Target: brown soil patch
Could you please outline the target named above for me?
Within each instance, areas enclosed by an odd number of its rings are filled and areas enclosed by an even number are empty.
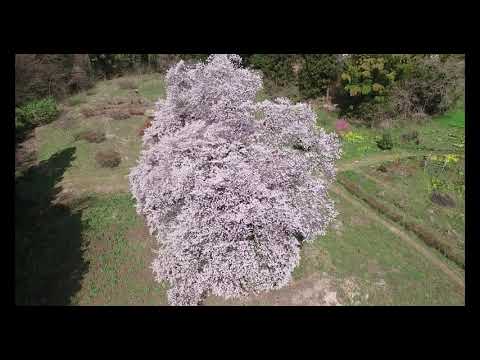
[[[318,272],[302,280],[294,280],[287,286],[281,289],[268,292],[257,295],[253,295],[240,299],[231,299],[227,300],[214,296],[209,296],[204,303],[206,305],[228,305],[226,306],[251,305],[284,306],[328,306],[357,305],[362,301],[360,288],[357,282],[354,278],[340,279],[336,279],[330,276],[326,272],[320,273]]]
[[[130,108],[129,110],[129,114],[135,116],[141,116],[139,115],[143,116],[145,112],[145,109],[140,109]]]
[[[347,278],[341,282],[339,287],[341,291],[340,292],[340,298],[345,297],[346,302],[351,305],[360,305],[362,300],[361,291],[359,286],[356,281],[352,278]]]
[[[381,272],[381,268],[380,267],[377,263],[377,262],[372,260],[368,260],[367,266],[367,270],[369,273],[376,274]]]
[[[381,172],[389,174],[396,176],[406,177],[414,175],[418,169],[418,165],[414,162],[406,162],[401,159],[397,159],[387,163],[382,164],[379,168]]]
[[[132,116],[143,116],[150,105],[140,98],[121,98],[119,99],[111,99],[107,101],[107,103],[100,104],[94,107],[88,106],[83,107],[80,111],[83,116],[87,118],[95,116],[102,116],[109,117],[115,120],[122,120],[130,118]]]
[[[253,295],[245,298],[226,300],[215,296],[211,296],[207,298],[204,304],[209,305],[260,305],[283,306],[335,306],[342,305],[339,300],[337,295],[336,286],[333,280],[325,273],[321,274],[317,273],[305,279],[294,281],[284,288],[257,295]]]
[[[130,118],[130,116],[129,112],[125,112],[120,110],[114,110],[109,113],[108,116],[114,120],[124,120]]]
[[[75,135],[74,138],[76,141],[79,140],[85,140],[91,143],[98,143],[103,142],[106,138],[105,133],[100,131],[86,130],[88,131],[83,131]]]
[[[127,232],[126,236],[129,241],[133,243],[141,243],[142,245],[149,246],[154,246],[156,245],[156,241],[154,237],[150,234],[148,229],[146,225],[142,224],[138,226],[131,229]]]
[[[120,164],[121,160],[120,154],[116,151],[112,150],[103,150],[105,151],[100,151],[96,154],[95,158],[97,162],[100,166],[105,167],[111,168],[116,167]]]
[[[97,115],[97,111],[91,107],[83,107],[80,111],[80,112],[84,117],[89,118]]]
[[[447,194],[442,193],[435,191],[431,194],[430,198],[432,202],[438,205],[445,207],[455,207],[455,201]]]

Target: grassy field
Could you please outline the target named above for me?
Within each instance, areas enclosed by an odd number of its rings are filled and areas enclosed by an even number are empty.
[[[151,108],[156,98],[166,96],[162,75],[151,74],[99,82],[93,89],[68,99],[62,105],[62,113],[56,121],[35,130],[35,149],[38,162],[28,169],[16,172],[16,304],[107,305],[166,305],[166,284],[155,283],[149,267],[156,245],[135,209],[128,188],[127,174],[136,161],[141,147],[141,138],[137,133],[147,119],[141,112]],[[464,305],[464,290],[452,277],[451,272],[463,280],[464,271],[436,250],[427,245],[411,231],[391,221],[337,184],[343,192],[331,190],[340,215],[326,235],[303,247],[301,264],[295,269],[292,284],[281,290],[236,301],[230,301],[211,297],[206,300],[207,305]],[[464,236],[464,115],[461,109],[424,124],[412,124],[407,127],[391,129],[394,145],[393,150],[381,151],[374,142],[383,132],[355,126],[352,130],[355,136],[343,141],[344,154],[339,163],[339,174],[352,180],[368,193],[409,216],[419,219],[424,226],[437,229],[444,239],[463,252]],[[439,156],[453,154],[459,159],[441,176],[428,173],[419,165],[424,156]],[[95,161],[96,152],[108,149],[115,150],[121,155],[121,164],[115,168],[101,168]],[[447,192],[455,199],[456,207],[447,208],[434,204],[428,199],[433,186]],[[86,130],[105,132],[106,140],[97,144],[75,139],[75,135]],[[318,124],[328,130],[333,129],[337,114],[318,110]],[[418,130],[420,145],[402,141],[402,134]],[[133,82],[138,90],[126,88],[120,84],[125,80]],[[387,173],[376,170],[382,163],[387,169]],[[259,99],[267,98],[266,94],[259,94]]]

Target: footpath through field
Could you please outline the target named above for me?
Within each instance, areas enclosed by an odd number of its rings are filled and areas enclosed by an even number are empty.
[[[416,152],[409,152],[397,153],[391,154],[391,153],[370,155],[366,158],[359,160],[350,160],[347,162],[339,162],[337,169],[338,172],[350,170],[383,162],[383,161],[387,161],[399,159],[406,158],[410,156],[415,156],[424,155],[428,153],[428,151],[418,151]]]
[[[331,190],[335,193],[340,196],[353,205],[362,210],[365,215],[381,224],[392,232],[424,256],[433,264],[443,271],[446,275],[458,285],[464,294],[465,288],[464,279],[456,272],[451,269],[446,263],[441,260],[425,246],[411,236],[398,225],[384,219],[375,211],[363,203],[363,202],[352,195],[338,183],[331,185]],[[389,154],[382,154],[353,162],[341,164],[337,168],[339,172],[358,168],[400,158],[405,158],[409,156],[419,155],[418,151],[417,153]]]

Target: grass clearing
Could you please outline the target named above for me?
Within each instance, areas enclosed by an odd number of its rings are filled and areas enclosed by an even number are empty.
[[[85,227],[84,235],[90,244],[85,258],[90,264],[89,272],[85,276],[82,283],[82,289],[76,294],[74,302],[80,305],[84,304],[95,305],[159,305],[166,304],[166,288],[155,282],[147,266],[153,259],[154,239],[150,236],[144,227],[143,220],[136,213],[130,194],[122,193],[107,195],[97,195],[89,204],[82,214],[82,222]]]
[[[99,82],[87,92],[66,100],[63,117],[50,124],[36,128],[36,147],[39,164],[18,175],[16,189],[16,228],[22,229],[16,233],[16,302],[23,304],[133,305],[167,305],[166,286],[155,282],[149,268],[156,245],[135,209],[128,188],[127,175],[135,164],[141,149],[141,139],[137,134],[148,119],[142,115],[132,115],[122,120],[113,120],[107,115],[112,111],[124,111],[132,105],[151,109],[157,98],[166,96],[163,75],[147,74],[127,78],[137,85],[138,95],[131,86],[118,87],[121,78]],[[259,305],[287,304],[402,305],[464,305],[464,296],[455,284],[426,258],[383,225],[335,193],[331,193],[340,214],[325,236],[303,246],[300,265],[295,269],[291,286],[247,301]],[[375,169],[387,158],[419,155],[410,162],[419,162],[424,154],[463,154],[463,148],[452,145],[464,143],[464,113],[456,111],[425,124],[414,124],[390,130],[394,143],[393,150],[381,151],[375,141],[382,131],[352,125],[352,132],[358,136],[342,140],[344,153],[339,165],[340,170],[364,190],[390,204],[398,210],[418,219],[426,226],[457,233],[464,242],[464,193],[457,193],[455,200],[459,206],[453,209],[439,207],[428,200],[428,189],[421,171],[417,169],[411,176],[403,176],[399,173],[382,174]],[[121,162],[117,168],[102,168],[95,162],[95,153],[112,148],[120,154]],[[337,113],[317,110],[319,125],[330,131],[334,129]],[[97,143],[74,138],[81,131],[100,131],[105,133],[105,140]],[[420,145],[401,142],[401,134],[417,129],[421,141]],[[459,171],[446,178],[450,182],[461,179],[462,163],[458,163]],[[242,302],[207,299],[206,304],[237,304]],[[84,105],[96,110],[89,118],[80,112]],[[438,259],[454,269],[454,264],[438,254]],[[269,98],[267,92],[258,94],[259,99]],[[399,167],[409,166],[408,160]]]
[[[166,94],[165,89],[165,84],[163,78],[159,77],[155,77],[150,79],[147,79],[140,84],[138,89],[140,94],[144,97],[151,101],[155,101],[159,98],[163,98]]]

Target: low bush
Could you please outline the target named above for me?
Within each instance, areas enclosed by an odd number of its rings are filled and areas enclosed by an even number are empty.
[[[377,140],[377,145],[380,149],[385,150],[389,150],[393,148],[393,141],[390,133],[384,133],[381,138],[382,139]]]
[[[75,141],[80,140],[85,140],[91,143],[98,143],[103,142],[106,138],[105,133],[100,131],[97,131],[87,130],[76,134],[74,137]]]
[[[360,134],[351,131],[344,133],[343,138],[344,140],[349,143],[362,143],[365,139],[365,137]]]
[[[57,105],[53,97],[49,97],[41,100],[35,100],[30,102],[23,106],[17,108],[15,116],[16,118],[16,127],[21,126],[21,127],[30,128],[41,125],[49,123],[55,119],[59,112]]]
[[[111,150],[106,150],[97,152],[95,158],[98,164],[102,167],[112,168],[116,167],[120,164],[121,160],[121,157],[119,153],[115,151],[110,149]]]
[[[341,118],[337,120],[335,124],[335,129],[337,133],[349,132],[350,128],[349,124],[346,119],[342,118]]]
[[[408,132],[401,135],[401,139],[405,142],[408,142],[415,141],[419,140],[419,135],[418,131],[414,130],[415,131]]]

